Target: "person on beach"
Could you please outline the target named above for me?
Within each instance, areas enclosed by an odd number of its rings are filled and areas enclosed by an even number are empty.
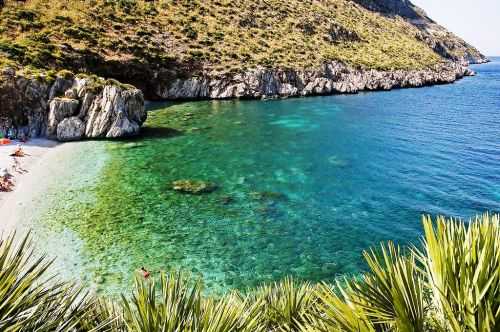
[[[0,191],[5,192],[9,192],[13,190],[14,184],[12,180],[12,176],[8,171],[7,169],[3,169],[0,175]]]
[[[11,154],[11,156],[16,157],[22,157],[26,156],[26,154],[22,148],[22,146],[18,144],[15,151]]]
[[[140,270],[142,275],[145,279],[148,279],[149,278],[151,273],[143,267],[142,266]]]

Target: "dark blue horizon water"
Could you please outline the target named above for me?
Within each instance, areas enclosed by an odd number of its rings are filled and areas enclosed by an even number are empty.
[[[154,104],[147,125],[145,137],[131,142],[97,142],[105,146],[107,160],[96,182],[85,190],[73,190],[70,204],[53,207],[40,225],[55,232],[72,231],[82,242],[78,253],[89,282],[99,281],[99,289],[113,293],[130,286],[132,270],[144,264],[154,270],[167,269],[189,270],[203,278],[209,291],[221,292],[231,288],[245,288],[291,275],[312,281],[332,280],[341,275],[357,273],[365,269],[361,252],[382,241],[393,240],[401,244],[418,243],[422,230],[420,217],[424,214],[469,218],[484,212],[500,212],[500,61],[496,57],[492,63],[473,67],[479,75],[449,85],[381,92],[268,101],[209,101],[175,104]],[[170,183],[179,179],[197,179],[215,182],[221,188],[214,193],[200,196],[183,195],[170,190]]]

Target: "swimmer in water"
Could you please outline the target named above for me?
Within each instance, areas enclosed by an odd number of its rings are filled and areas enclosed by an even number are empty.
[[[142,266],[140,270],[142,274],[142,276],[146,279],[148,279],[150,276],[150,272],[143,267]]]

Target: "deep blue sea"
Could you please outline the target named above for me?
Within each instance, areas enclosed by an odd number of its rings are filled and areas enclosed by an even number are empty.
[[[172,104],[153,104],[144,137],[138,140],[119,142],[98,142],[108,156],[96,180],[84,188],[64,193],[73,203],[54,207],[39,223],[57,233],[69,231],[80,239],[79,253],[88,281],[97,281],[99,289],[112,292],[130,285],[134,269],[144,265],[155,271],[169,269],[188,270],[204,279],[208,290],[218,292],[233,288],[245,288],[291,275],[312,281],[327,280],[363,271],[362,251],[389,239],[402,244],[418,244],[422,232],[421,217],[425,214],[469,218],[485,212],[500,212],[500,59],[495,58],[492,63],[472,67],[479,74],[448,85],[391,91],[267,101],[208,101]],[[171,182],[180,179],[196,179],[214,182],[220,187],[216,192],[198,196],[180,194],[170,189]]]

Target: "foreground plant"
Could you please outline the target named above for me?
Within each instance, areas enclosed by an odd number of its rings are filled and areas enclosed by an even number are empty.
[[[307,282],[300,283],[288,277],[283,280],[270,285],[263,286],[250,292],[246,297],[259,306],[261,314],[261,323],[266,331],[297,331],[301,325],[308,322],[308,317],[317,310],[318,299],[316,289],[318,287]]]
[[[370,270],[358,280],[346,281],[344,285],[338,284],[334,287],[324,284],[317,293],[321,301],[319,308],[321,314],[314,317],[314,323],[301,327],[305,331],[447,331],[453,332],[464,331],[488,332],[500,330],[500,225],[499,216],[486,214],[468,223],[453,219],[438,218],[435,224],[428,216],[423,218],[424,234],[423,249],[412,248],[408,255],[403,255],[400,249],[390,243],[386,246],[382,245],[381,251],[377,253],[373,251],[363,253]]]
[[[431,290],[430,303],[442,325],[449,331],[500,331],[500,226],[499,215],[485,215],[466,224],[458,220],[438,218],[435,228],[430,218],[424,218],[425,241],[423,251],[419,258],[425,266],[429,286]]]
[[[492,332],[500,330],[500,216],[487,214],[467,223],[453,219],[438,218],[435,223],[428,217],[424,218],[424,238],[421,248],[412,247],[406,252],[390,242],[377,251],[372,250],[364,253],[369,271],[354,279],[339,281],[334,285],[327,284],[313,285],[307,282],[300,283],[289,278],[244,294],[236,291],[219,298],[204,296],[201,283],[178,273],[160,274],[159,278],[137,279],[131,296],[122,296],[120,301],[97,299],[71,284],[58,282],[53,278],[45,276],[50,263],[43,257],[35,260],[28,236],[15,246],[14,235],[0,242],[0,331],[78,331],[205,332],[296,331],[311,332],[348,331],[372,332],[387,331]]]
[[[0,331],[8,332],[13,331],[74,331],[89,315],[94,304],[91,298],[79,288],[69,283],[62,283],[57,281],[52,277],[46,277],[48,267],[52,264],[43,257],[35,259],[33,253],[31,243],[28,235],[16,245],[13,235],[4,240],[0,240]],[[107,323],[103,321],[95,325],[89,326],[87,330],[99,330]]]
[[[181,274],[176,273],[161,274],[158,284],[153,280],[136,279],[135,289],[130,300],[122,296],[122,302],[124,310],[123,321],[128,331],[146,332],[161,331],[167,332],[184,331],[223,332],[240,331],[259,331],[260,319],[258,305],[249,303],[236,294],[230,294],[220,299],[205,298],[201,295],[202,289],[201,283],[191,281]]]
[[[387,246],[383,245],[379,254],[372,251],[363,253],[371,272],[363,275],[359,280],[345,281],[343,286],[340,282],[334,287],[324,284],[320,289],[318,295],[321,299],[320,310],[323,314],[319,316],[320,323],[316,326],[323,326],[323,330],[372,331],[423,331],[426,319],[425,313],[426,305],[424,297],[424,278],[414,256],[407,257],[402,255],[400,249],[390,242]]]

